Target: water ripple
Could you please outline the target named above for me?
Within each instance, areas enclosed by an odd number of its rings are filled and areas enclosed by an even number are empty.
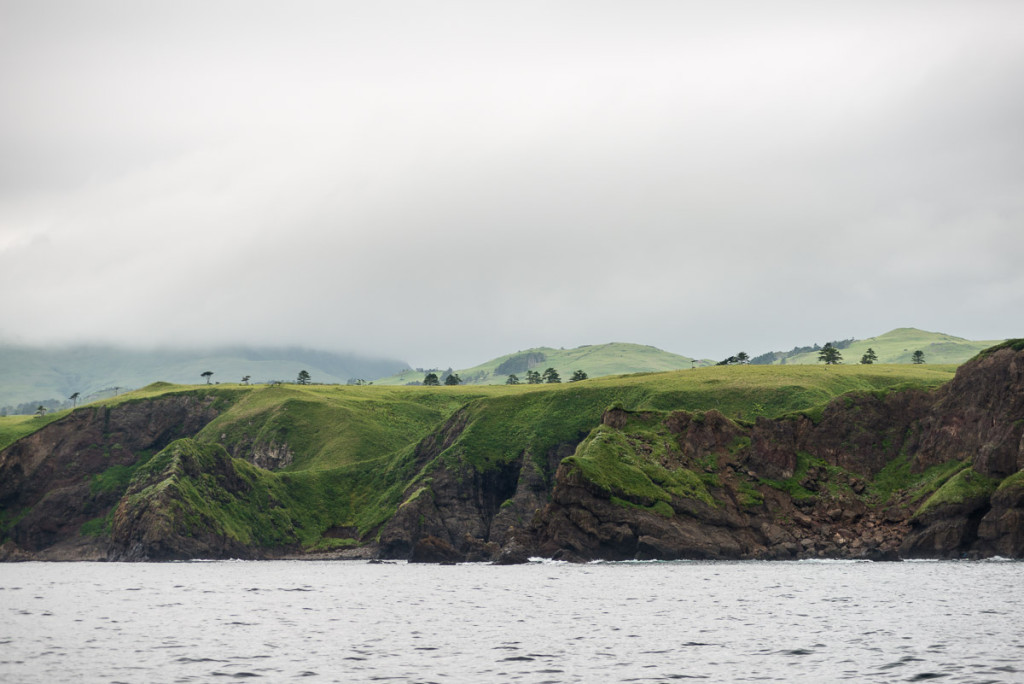
[[[499,570],[487,565],[425,566],[362,563],[264,562],[148,565],[94,564],[24,564],[5,566],[0,582],[0,681],[89,683],[118,681],[193,682],[230,679],[429,682],[517,681],[526,683],[616,681],[657,682],[699,680],[751,682],[890,681],[997,682],[1020,681],[1024,632],[1017,623],[1024,599],[1005,589],[1023,584],[1024,563],[645,563],[576,565],[536,563]]]

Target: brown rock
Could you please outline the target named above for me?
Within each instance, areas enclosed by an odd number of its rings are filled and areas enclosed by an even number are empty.
[[[458,552],[446,541],[434,536],[428,536],[417,541],[407,562],[413,563],[453,563],[463,560],[463,555]]]

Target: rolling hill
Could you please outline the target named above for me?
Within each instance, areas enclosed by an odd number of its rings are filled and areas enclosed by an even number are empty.
[[[944,364],[961,364],[981,351],[1003,341],[1001,340],[974,341],[942,333],[932,332],[911,328],[898,328],[881,335],[861,340],[848,340],[832,344],[839,348],[845,364],[858,364],[863,354],[871,347],[877,355],[878,364],[911,363],[913,354],[917,349],[924,353],[925,363]],[[787,352],[771,352],[752,359],[753,364],[819,364],[817,348],[801,347]]]
[[[107,346],[37,347],[2,345],[0,349],[0,407],[6,407],[11,414],[22,403],[44,403],[48,409],[62,407],[73,393],[79,393],[82,400],[111,396],[117,392],[145,386],[155,381],[189,384],[201,382],[200,374],[208,370],[213,372],[212,381],[237,382],[247,374],[254,383],[276,380],[294,381],[299,370],[308,370],[314,382],[344,383],[350,379],[390,374],[408,365],[402,361],[296,348],[263,348],[227,347],[204,350],[130,350]]]
[[[524,383],[526,370],[535,370],[539,372],[551,367],[556,369],[565,383],[575,370],[582,370],[590,377],[687,369],[711,364],[711,360],[698,360],[664,351],[651,346],[628,343],[608,343],[595,345],[586,345],[571,349],[558,349],[547,347],[539,347],[504,355],[470,368],[456,370],[464,384],[482,385],[495,384],[504,384],[510,374],[516,374]],[[416,384],[422,381],[426,372],[433,370],[441,375],[442,369],[408,369],[399,374],[375,380],[375,384],[392,385]]]
[[[954,367],[925,366],[766,367],[744,366],[601,378],[561,385],[426,387],[261,385],[177,386],[161,383],[44,418],[0,417],[0,448],[39,432],[39,446],[53,459],[68,459],[31,477],[21,455],[35,449],[27,443],[0,460],[0,537],[35,528],[36,521],[58,520],[67,534],[103,537],[131,522],[116,515],[119,500],[143,506],[155,496],[187,497],[188,503],[165,501],[154,503],[196,511],[190,522],[239,541],[223,552],[243,554],[245,545],[300,546],[306,550],[331,550],[371,538],[403,507],[413,502],[447,466],[465,462],[475,471],[513,485],[523,462],[545,461],[598,426],[609,406],[638,411],[718,411],[730,419],[772,418],[801,411],[819,416],[826,401],[849,391],[873,392],[908,386],[927,388],[942,385],[953,376]],[[49,477],[60,492],[41,502],[38,495]],[[157,480],[193,476],[200,478],[168,488]],[[239,499],[217,488],[240,487]],[[207,535],[196,527],[194,540]]]

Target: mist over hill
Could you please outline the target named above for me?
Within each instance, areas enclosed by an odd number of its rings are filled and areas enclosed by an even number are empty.
[[[100,345],[45,347],[0,345],[0,413],[33,413],[39,405],[49,410],[72,406],[69,397],[78,392],[78,402],[110,396],[160,380],[180,384],[203,384],[205,371],[212,371],[211,382],[237,383],[248,375],[252,384],[273,381],[294,382],[300,369],[309,372],[314,383],[343,384],[356,379],[386,385],[420,384],[426,372],[434,371],[442,378],[455,371],[465,385],[503,384],[512,373],[525,382],[525,372],[554,368],[566,382],[577,369],[592,377],[684,369],[709,365],[716,361],[675,354],[647,345],[628,343],[606,343],[570,348],[539,347],[511,352],[466,369],[412,368],[405,361],[297,347],[228,346],[201,350],[174,349],[132,350]],[[947,334],[900,327],[876,337],[831,341],[841,351],[844,364],[857,364],[868,348],[875,350],[878,364],[909,363],[914,352],[921,349],[926,363],[960,364],[1001,340],[973,341]],[[751,364],[818,364],[819,344],[751,356]]]
[[[211,371],[210,382],[238,382],[247,375],[252,383],[295,380],[300,369],[309,371],[313,382],[344,383],[354,378],[368,379],[391,374],[409,366],[405,361],[294,347],[253,347],[239,346],[194,350],[175,349],[133,350],[101,345],[84,345],[60,347],[39,347],[0,345],[0,409],[12,413],[32,412],[38,404],[50,410],[72,404],[67,399],[78,392],[79,402],[145,386],[158,380],[181,384],[196,384],[205,382],[202,372]]]

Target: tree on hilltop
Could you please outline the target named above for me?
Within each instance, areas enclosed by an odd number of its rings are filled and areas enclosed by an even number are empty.
[[[526,372],[527,384],[540,384],[542,381],[540,373],[534,370],[529,370]]]
[[[517,375],[513,374],[510,374],[507,379],[505,385],[517,385],[521,383]]]
[[[560,383],[561,380],[560,376],[554,367],[549,367],[543,372],[542,377],[545,383]]]
[[[303,385],[307,385],[311,382],[311,377],[307,370],[302,370],[298,373],[297,380],[297,384]]]
[[[251,377],[250,375],[244,375],[241,380],[241,384],[246,385],[248,385],[249,381]]]
[[[836,348],[829,342],[824,345],[819,352],[819,361],[823,361],[827,365],[836,365],[842,363],[842,356],[839,350]]]
[[[444,384],[448,386],[455,386],[461,384],[461,380],[460,376],[456,373],[450,373],[445,379]]]
[[[46,407],[42,405],[39,405],[36,410],[35,415],[38,417],[44,417],[47,411]]]
[[[569,381],[570,382],[574,382],[588,379],[588,374],[582,370],[577,369],[573,374]]]
[[[742,364],[749,364],[749,357],[747,353],[741,350],[736,356],[737,363]]]
[[[439,386],[440,384],[438,377],[436,373],[431,372],[425,376],[423,381],[423,385],[428,386]]]
[[[201,377],[205,377],[207,384],[210,384],[210,379],[213,374],[213,372],[208,370],[201,373]]]
[[[917,349],[912,356],[912,364],[924,364],[925,360],[923,351]]]
[[[872,348],[869,347],[862,357],[860,363],[867,365],[872,364],[878,359],[877,355]]]
[[[80,396],[80,392],[76,392],[71,395],[70,394],[69,401],[70,399],[73,403],[73,408],[77,406],[77,400]]]

